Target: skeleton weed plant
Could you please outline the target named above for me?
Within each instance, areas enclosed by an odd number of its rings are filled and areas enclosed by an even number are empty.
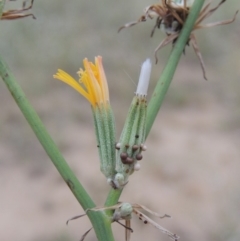
[[[143,64],[138,87],[130,107],[129,112],[119,142],[115,143],[115,127],[113,114],[109,100],[108,88],[101,57],[96,57],[95,63],[91,63],[85,58],[83,62],[84,68],[78,72],[79,80],[77,81],[64,71],[58,70],[54,77],[66,83],[71,86],[84,96],[89,102],[92,109],[95,126],[96,137],[99,150],[100,168],[111,187],[105,203],[103,207],[97,208],[94,202],[76,177],[63,157],[42,123],[37,114],[25,96],[21,88],[16,81],[13,73],[0,55],[0,75],[35,134],[53,163],[68,186],[82,207],[87,213],[83,214],[88,216],[99,241],[113,241],[114,238],[111,227],[112,222],[125,221],[126,239],[128,241],[132,231],[130,223],[132,213],[136,214],[145,223],[150,223],[174,240],[178,239],[177,235],[170,232],[152,220],[140,210],[144,210],[158,217],[168,217],[168,215],[162,216],[139,204],[132,204],[125,202],[118,202],[125,185],[128,185],[129,177],[132,173],[140,168],[139,162],[142,158],[142,151],[146,150],[144,143],[150,131],[168,89],[181,56],[187,43],[192,39],[192,29],[201,28],[200,22],[216,10],[224,1],[221,1],[217,7],[207,11],[209,4],[201,10],[204,0],[190,1],[175,0],[169,1],[166,0],[157,5],[150,6],[140,21],[125,25],[123,27],[128,27],[157,15],[157,20],[152,33],[153,34],[156,28],[163,27],[168,36],[167,39],[157,50],[168,43],[173,42],[174,46],[167,63],[157,83],[151,98],[147,107],[146,98],[148,83],[150,78],[151,66],[149,59]],[[34,15],[24,12],[32,8],[33,0],[32,1],[30,7],[26,7],[25,1],[22,9],[16,10],[2,11],[6,0],[0,1],[0,20],[11,20]],[[225,24],[234,21],[235,17],[231,20],[223,23]],[[82,237],[83,240],[91,228]],[[215,24],[209,24],[209,27]],[[216,25],[223,24],[222,22]]]

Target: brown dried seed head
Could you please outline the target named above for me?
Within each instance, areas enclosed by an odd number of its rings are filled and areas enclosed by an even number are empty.
[[[137,145],[133,145],[132,148],[133,152],[134,151],[138,150],[139,146]]]
[[[134,161],[134,159],[130,157],[127,157],[125,160],[121,159],[123,164],[132,164]]]
[[[126,152],[124,152],[120,154],[120,157],[122,161],[127,159],[128,155]]]
[[[129,163],[127,164],[132,164],[134,161],[134,159],[130,157],[129,157],[125,160]]]
[[[143,157],[141,153],[138,153],[136,156],[136,160],[139,160],[137,161],[142,160]]]

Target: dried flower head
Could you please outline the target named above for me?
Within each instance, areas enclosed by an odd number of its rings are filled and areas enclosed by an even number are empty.
[[[161,3],[156,4],[149,6],[145,9],[145,14],[140,17],[137,21],[130,22],[119,28],[119,32],[124,28],[130,27],[135,25],[141,22],[147,21],[147,19],[151,19],[156,18],[156,22],[153,29],[151,33],[151,37],[152,37],[157,27],[166,33],[167,37],[159,44],[155,50],[155,54],[156,64],[158,60],[157,55],[157,51],[170,43],[174,44],[175,43],[186,20],[188,16],[189,12],[194,0],[161,0]],[[194,26],[193,31],[197,29],[212,27],[222,25],[229,24],[235,20],[238,10],[232,19],[205,24],[202,25],[203,20],[204,20],[213,14],[226,0],[221,0],[219,4],[216,7],[209,9],[211,2],[210,2],[203,7]],[[196,54],[200,62],[203,73],[204,78],[207,79],[206,74],[205,67],[202,56],[199,50],[195,35],[192,32],[186,45],[189,45],[191,43]]]
[[[132,214],[134,214],[145,224],[149,224],[160,230],[161,232],[165,234],[173,240],[176,241],[179,239],[179,236],[170,232],[170,231],[166,229],[157,223],[142,212],[143,210],[148,213],[158,218],[163,218],[168,217],[168,218],[172,217],[167,214],[161,215],[153,211],[142,205],[135,203],[136,204],[132,204],[125,202],[120,202],[117,204],[109,207],[95,208],[88,210],[89,211],[97,211],[114,210],[114,212],[112,218],[112,222],[116,222],[125,227],[125,240],[128,241],[130,240],[130,236],[133,231],[131,227],[131,224]],[[125,220],[125,225],[119,222],[121,220]]]
[[[30,6],[26,7],[26,2],[28,1],[24,1],[21,9],[9,10],[5,12],[3,12],[1,17],[0,19],[3,20],[13,20],[21,18],[26,18],[24,17],[32,16],[32,18],[36,19],[36,17],[31,13],[24,13],[27,11],[31,9],[32,9],[33,4],[34,0],[31,0]]]
[[[69,221],[77,219],[82,217],[86,215],[87,212],[92,211],[104,211],[111,210],[113,211],[113,215],[111,217],[111,222],[116,222],[118,223],[125,228],[125,241],[129,241],[130,240],[130,236],[133,231],[132,227],[131,229],[131,224],[132,214],[134,214],[145,224],[149,224],[160,230],[161,232],[165,234],[173,240],[176,241],[180,238],[177,235],[172,233],[160,225],[150,218],[145,214],[141,211],[144,211],[156,217],[161,219],[166,217],[170,218],[172,217],[167,214],[161,215],[153,211],[142,205],[138,204],[133,204],[125,202],[118,202],[118,204],[112,206],[106,207],[98,207],[90,209],[87,209],[85,214],[79,215],[76,216],[68,220],[67,221],[67,225]],[[80,240],[83,241],[92,228],[89,228],[83,235]],[[125,225],[120,222],[120,220],[125,220]]]

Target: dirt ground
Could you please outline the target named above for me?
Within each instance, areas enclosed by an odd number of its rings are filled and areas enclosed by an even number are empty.
[[[140,171],[131,176],[128,184],[119,200],[142,204],[157,212],[171,214],[171,219],[157,220],[161,225],[179,235],[182,241],[237,241],[240,237],[240,113],[240,28],[239,16],[233,24],[200,31],[196,35],[207,67],[208,82],[203,79],[199,63],[191,48],[186,48],[186,56],[183,56],[163,105],[146,143],[148,149],[144,155]],[[69,87],[53,79],[52,76],[60,67],[73,76],[82,65],[82,59],[87,57],[91,60],[97,55],[102,55],[109,84],[112,107],[115,115],[118,138],[135,90],[141,64],[147,57],[151,57],[154,63],[153,51],[164,36],[159,30],[153,38],[149,37],[153,24],[151,20],[117,34],[117,29],[122,25],[139,17],[146,6],[153,3],[146,0],[118,1],[107,0],[101,1],[73,1],[54,0],[49,2],[35,1],[33,11],[38,20],[26,19],[15,21],[1,21],[1,31],[0,52],[11,68],[24,91],[43,121],[57,145],[83,185],[99,207],[103,204],[110,188],[99,169],[98,156],[90,107],[86,100]],[[66,227],[66,219],[84,212],[50,161],[23,117],[4,84],[0,81],[0,241],[72,241],[79,240],[81,236],[91,225],[86,217],[72,222]],[[142,223],[137,218],[133,218],[132,224],[134,231],[131,240],[170,240],[155,228]],[[168,47],[158,52],[159,62],[153,69],[149,93],[149,98],[172,48]],[[238,0],[231,0],[226,2],[208,22],[231,18],[239,5]],[[112,224],[116,240],[124,240],[124,229],[117,224]],[[21,5],[21,0],[7,4],[10,9]],[[85,240],[97,240],[93,232],[87,236]]]

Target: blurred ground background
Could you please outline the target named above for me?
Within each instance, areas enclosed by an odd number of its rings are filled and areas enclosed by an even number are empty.
[[[172,219],[159,220],[160,224],[181,236],[182,241],[196,240],[229,241],[239,240],[240,236],[240,147],[240,52],[240,15],[232,25],[197,31],[197,38],[207,68],[208,82],[203,79],[199,63],[191,48],[186,48],[186,56],[182,57],[169,91],[147,142],[148,150],[145,154],[141,171],[132,176],[122,195],[121,200],[140,203],[156,211],[172,215]],[[111,100],[117,123],[117,131],[119,136],[127,111],[135,90],[141,63],[148,57],[153,58],[153,51],[165,35],[158,30],[153,38],[149,37],[154,21],[149,21],[125,30],[118,34],[117,29],[127,22],[137,19],[142,13],[144,8],[155,2],[144,0],[119,1],[109,0],[100,1],[64,0],[41,1],[35,0],[32,12],[36,15],[37,20],[28,18],[17,21],[0,21],[1,31],[0,52],[11,68],[20,84],[70,165],[84,186],[99,206],[103,204],[109,189],[104,177],[100,172],[91,113],[88,102],[75,91],[51,77],[60,67],[73,76],[82,65],[82,58],[87,57],[91,60],[97,55],[102,55],[110,89]],[[51,163],[11,97],[4,84],[0,83],[0,241],[77,241],[90,225],[86,217],[72,222],[68,226],[64,225],[67,219],[83,211]],[[145,226],[138,219],[134,218],[132,240],[170,240],[151,226]],[[239,0],[228,0],[207,22],[231,18],[239,7]],[[167,60],[171,47],[167,47],[158,53],[159,63],[153,67],[149,96]],[[113,224],[116,240],[124,240],[124,229],[118,225]],[[21,7],[21,0],[7,4],[9,8]],[[93,232],[87,236],[86,240],[97,240]]]

